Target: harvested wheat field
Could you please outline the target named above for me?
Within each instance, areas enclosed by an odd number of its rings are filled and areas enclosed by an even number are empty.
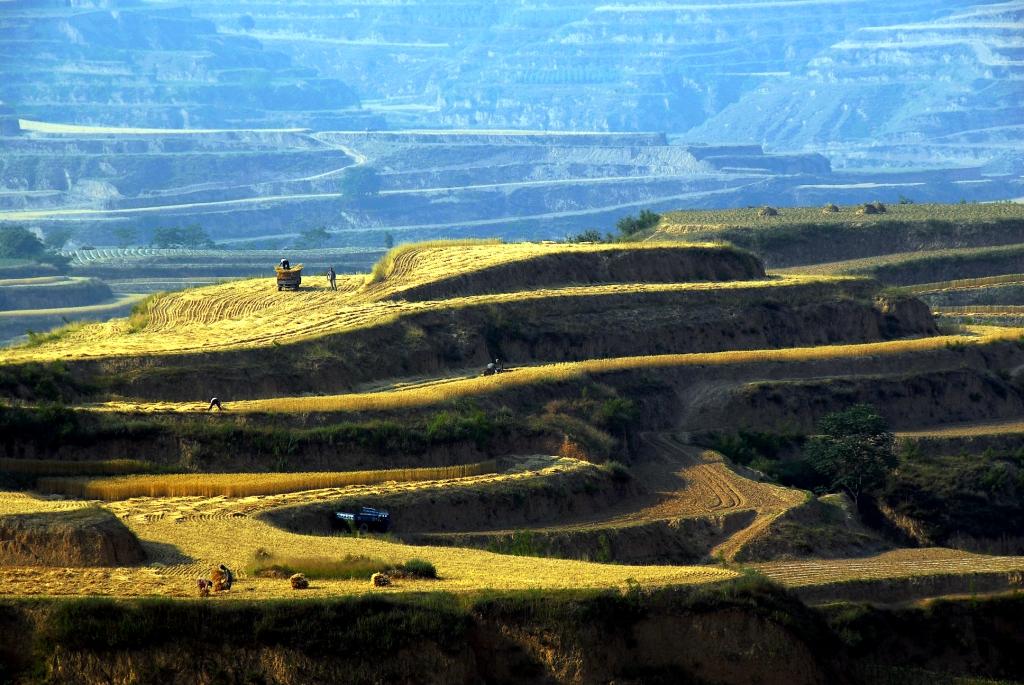
[[[288,533],[242,513],[244,502],[238,502],[231,514],[224,511],[225,498],[144,498],[110,506],[139,538],[150,557],[147,566],[136,569],[45,569],[0,568],[5,594],[97,594],[121,596],[193,596],[195,580],[221,562],[235,569],[245,568],[260,547],[284,556],[340,557],[347,554],[368,555],[398,562],[415,557],[434,562],[441,577],[440,581],[398,582],[388,591],[431,590],[464,591],[482,589],[602,587],[622,585],[628,577],[655,585],[678,583],[707,583],[732,577],[732,571],[710,567],[644,567],[612,566],[550,559],[510,558],[473,550],[413,547],[375,539],[346,536],[307,536]],[[246,598],[280,596],[292,593],[287,582],[243,578],[231,596]],[[0,505],[4,514],[47,511],[64,506],[86,506],[26,498],[18,493],[4,493]],[[366,592],[366,583],[353,581],[316,581],[308,595],[317,596]]]
[[[232,402],[231,411],[239,413],[285,413],[385,411],[443,403],[456,398],[477,396],[540,383],[564,381],[589,375],[611,374],[623,371],[737,366],[779,362],[783,363],[892,357],[961,346],[983,346],[995,343],[1021,340],[1024,329],[987,326],[971,326],[956,334],[875,343],[843,344],[813,347],[663,355],[590,360],[580,362],[518,367],[496,377],[448,377],[431,380],[419,380],[411,384],[392,384],[393,390],[329,396],[287,397]],[[161,412],[188,413],[205,410],[207,406],[194,403],[118,401],[83,405],[86,410],[101,412]]]
[[[139,304],[131,318],[90,325],[64,334],[52,343],[0,351],[0,359],[7,363],[61,359],[163,354],[279,345],[381,326],[416,313],[531,301],[542,307],[545,300],[556,298],[596,298],[649,293],[700,293],[706,291],[733,293],[735,297],[773,293],[785,296],[788,289],[812,288],[819,284],[857,284],[859,279],[841,276],[790,276],[768,279],[754,272],[749,278],[724,281],[666,282],[671,274],[646,282],[620,279],[649,277],[642,274],[608,275],[615,282],[580,285],[570,280],[558,284],[556,280],[515,294],[470,281],[451,294],[440,290],[435,298],[412,302],[396,296],[389,288],[397,276],[367,285],[361,276],[339,279],[339,291],[332,291],[318,283],[282,297],[267,279],[243,280],[176,293],[154,295]],[[428,260],[426,265],[417,265],[416,273],[444,274],[449,267],[446,260],[435,266]],[[441,283],[437,275],[432,278],[420,277],[412,280],[416,288]],[[529,276],[498,279],[499,283],[531,282]],[[670,248],[680,253],[714,248],[699,247]],[[540,250],[562,255],[563,251],[535,245]],[[487,251],[500,254],[508,246],[495,246]],[[595,252],[579,248],[566,254]],[[397,287],[413,287],[399,278]],[[483,294],[474,294],[474,288],[482,288]]]
[[[856,507],[821,505],[791,465],[807,435],[744,433],[690,434],[679,427],[687,402],[743,383],[809,377],[848,405],[846,386],[823,383],[831,368],[852,375],[903,370],[908,384],[937,364],[970,369],[989,380],[964,401],[998,408],[1001,424],[961,429],[1012,432],[1017,391],[1008,380],[1024,360],[1019,345],[1024,329],[972,326],[937,334],[927,307],[860,277],[793,273],[768,277],[756,257],[719,244],[557,245],[462,242],[404,246],[389,253],[371,274],[340,278],[337,292],[317,282],[293,293],[278,293],[271,278],[242,280],[149,297],[130,318],[59,331],[32,345],[0,351],[4,365],[30,373],[16,379],[8,407],[12,436],[0,464],[23,490],[0,496],[0,517],[66,511],[97,505],[117,516],[139,540],[148,559],[131,568],[1,568],[4,595],[195,596],[197,581],[223,562],[239,575],[228,598],[323,597],[365,593],[368,580],[314,579],[298,594],[287,580],[250,574],[256,555],[299,560],[369,559],[392,568],[417,558],[436,566],[436,581],[399,576],[376,592],[402,592],[651,587],[716,583],[738,576],[737,560],[755,558],[758,572],[819,602],[870,591],[905,592],[917,577],[940,578],[927,591],[940,595],[975,576],[1008,586],[1024,568],[1024,556],[975,554],[955,549],[896,549],[856,521]],[[461,328],[439,349],[421,347],[419,366],[398,365],[348,383],[337,369],[339,391],[308,393],[312,375],[332,372],[319,345],[334,336],[363,331],[353,350],[373,345],[375,332],[428,312],[390,344],[412,344],[431,336],[452,312],[478,312],[487,359],[553,343],[555,330],[530,330],[550,320],[515,318],[557,307],[568,316],[584,301],[590,311],[615,306],[639,321],[654,316],[671,333],[671,309],[692,309],[698,328],[713,308],[735,306],[711,352],[679,352],[685,342],[667,335],[652,354],[609,354],[586,347],[586,325],[561,331],[573,362],[520,364],[490,376],[449,362],[455,355]],[[181,355],[182,365],[216,363],[218,354],[264,354],[256,365],[273,364],[286,345],[308,343],[311,357],[296,357],[291,393],[264,382],[257,399],[228,399],[223,412],[206,413],[208,404],[111,393],[117,378],[167,374],[167,384],[180,383],[182,368],[155,365],[160,358]],[[332,513],[362,506],[390,509],[395,523],[387,535],[332,533]],[[854,305],[862,317],[848,337],[840,330],[815,345],[794,344],[796,325],[822,326],[850,314]],[[35,390],[37,363],[63,359],[46,382],[71,384],[66,406],[54,409]],[[729,326],[750,328],[754,312],[768,348],[731,349]],[[63,432],[51,440],[39,422]],[[242,385],[253,367],[237,366]],[[858,557],[831,558],[830,547]],[[948,427],[920,431],[928,435],[958,430]]]

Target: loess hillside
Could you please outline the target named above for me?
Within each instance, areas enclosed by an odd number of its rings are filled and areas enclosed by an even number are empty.
[[[245,280],[155,296],[137,305],[132,317],[63,331],[40,343],[4,351],[4,361],[21,365],[59,360],[120,394],[179,400],[209,392],[239,398],[358,389],[362,383],[403,376],[461,374],[499,357],[519,365],[641,355],[869,342],[936,333],[929,315],[911,298],[884,298],[869,280],[844,276],[767,276],[754,255],[716,244],[569,245],[533,244],[430,243],[399,248],[386,255],[370,276],[340,276],[337,291],[329,289],[325,277],[309,273],[300,292],[278,292],[272,278]]]
[[[735,220],[714,226],[670,215],[646,242],[572,245],[464,241],[404,245],[388,253],[370,274],[339,277],[335,291],[321,274],[306,273],[300,290],[279,292],[271,275],[154,295],[126,319],[69,328],[0,353],[0,525],[22,536],[18,554],[0,561],[0,582],[14,595],[195,596],[196,581],[221,562],[238,571],[237,586],[212,598],[334,597],[366,593],[369,574],[347,568],[381,569],[394,579],[381,593],[614,590],[627,598],[669,587],[717,585],[738,577],[734,564],[749,564],[805,602],[866,601],[901,602],[946,595],[1015,590],[1024,578],[1024,540],[1019,536],[1024,366],[1024,328],[959,322],[949,327],[920,297],[1018,285],[1011,274],[885,289],[882,267],[905,259],[880,252],[856,269],[830,267],[806,252],[804,265],[767,272],[758,254],[720,242],[723,235],[779,233],[779,255],[796,236],[823,230],[840,257],[858,230],[943,239],[978,238],[970,250],[1013,249],[983,244],[996,232],[1009,236],[1012,210],[950,209],[955,231],[930,222],[926,208],[909,209],[898,223],[813,222],[814,209],[768,228]],[[897,434],[899,464],[884,485],[853,499],[811,465],[804,449],[824,415],[868,403]],[[343,527],[332,514],[366,506],[387,509],[394,518],[386,536]],[[119,536],[106,557],[61,565],[60,550],[81,549],[96,531]],[[435,566],[437,578],[423,578],[400,570],[412,558]],[[286,578],[297,570],[311,575],[310,588],[294,591]],[[137,549],[129,564],[113,550]],[[496,358],[504,368],[492,375],[484,371]]]

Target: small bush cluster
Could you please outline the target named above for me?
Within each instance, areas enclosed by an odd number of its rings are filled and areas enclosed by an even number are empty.
[[[656,226],[661,220],[662,216],[647,209],[641,211],[637,217],[627,216],[617,221],[616,228],[623,237],[629,237]]]
[[[346,555],[340,558],[279,556],[264,549],[258,549],[247,571],[251,575],[257,577],[287,579],[300,575],[307,579],[324,580],[368,580],[377,573],[396,578],[435,579],[439,576],[435,567],[431,562],[421,559],[413,558],[402,564],[396,564],[377,558],[360,555]]]

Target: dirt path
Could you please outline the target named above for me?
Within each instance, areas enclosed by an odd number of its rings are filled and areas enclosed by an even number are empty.
[[[554,534],[627,527],[688,518],[719,517],[733,512],[752,511],[755,516],[752,524],[723,541],[711,552],[729,559],[747,542],[763,530],[776,516],[804,501],[805,495],[801,492],[778,486],[756,482],[733,471],[720,454],[688,444],[677,435],[666,433],[652,433],[644,436],[645,447],[644,456],[631,469],[633,476],[647,493],[607,510],[550,525],[532,526],[530,530],[537,533]],[[507,535],[516,533],[516,529],[491,529],[459,532],[465,535]]]
[[[719,453],[690,446],[673,434],[652,434],[645,439],[664,458],[674,461],[682,467],[673,474],[684,482],[685,486],[680,489],[663,493],[666,497],[657,505],[631,514],[628,519],[642,521],[679,517],[716,514],[731,510],[752,510],[757,513],[754,521],[713,548],[711,555],[731,560],[742,547],[760,534],[781,514],[804,501],[805,496],[802,492],[774,485],[757,482],[736,473]]]

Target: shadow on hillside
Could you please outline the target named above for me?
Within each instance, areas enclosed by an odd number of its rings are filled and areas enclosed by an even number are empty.
[[[180,551],[178,547],[172,544],[139,539],[146,553],[149,563],[159,563],[165,565],[173,565],[188,564],[197,561]]]

